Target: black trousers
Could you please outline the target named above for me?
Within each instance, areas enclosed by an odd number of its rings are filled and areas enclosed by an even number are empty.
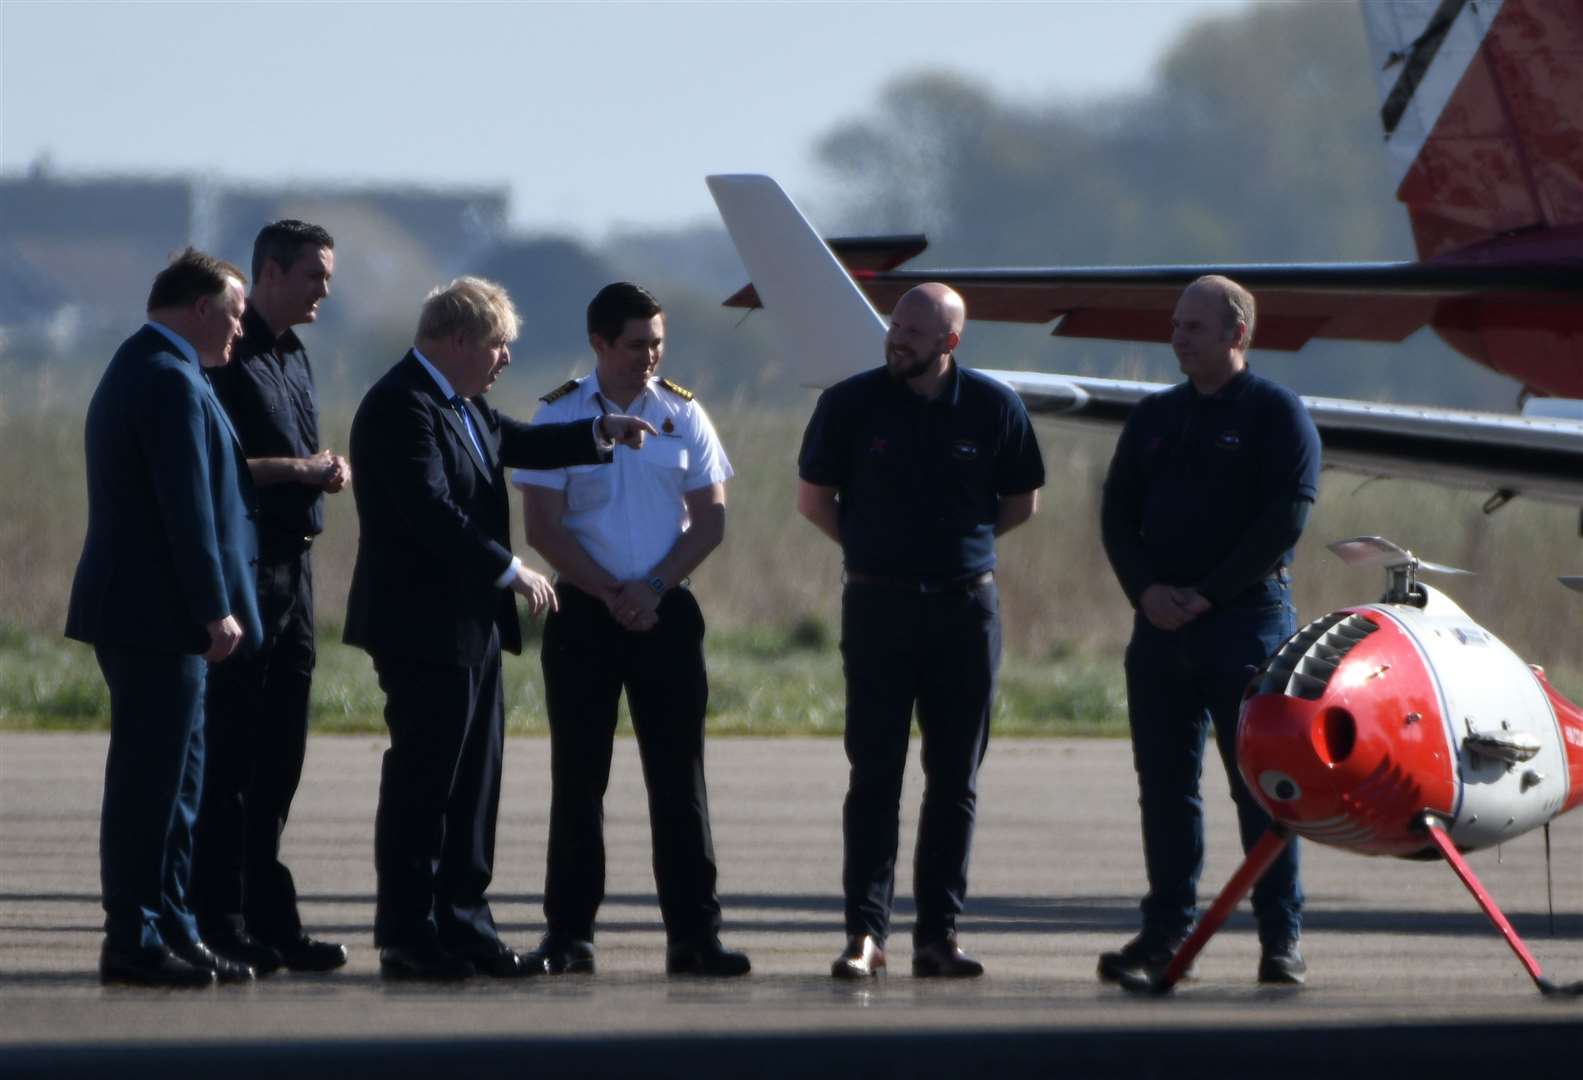
[[[559,611],[548,617],[541,654],[552,747],[552,803],[545,899],[545,915],[551,932],[592,941],[595,917],[606,890],[602,800],[608,784],[619,697],[625,688],[647,787],[653,849],[653,865],[662,917],[672,943],[718,932],[721,918],[704,771],[703,749],[708,687],[702,649],[704,622],[695,598],[685,588],[670,589],[659,603],[659,623],[647,632],[628,632],[615,621],[601,601],[564,582],[558,585]]]
[[[921,734],[925,788],[914,860],[915,941],[935,941],[954,929],[965,902],[969,855],[976,811],[976,775],[988,743],[992,703],[1001,650],[997,587],[992,581],[971,589],[927,594],[876,584],[849,584],[843,593],[841,646],[847,693],[845,747],[851,770],[843,816],[845,921],[847,933],[887,937],[893,903],[901,795],[914,705]]]
[[[373,661],[386,701],[385,718],[392,742],[384,756],[375,826],[376,905],[375,945],[384,946],[435,940],[457,948],[498,941],[498,933],[484,894],[491,882],[502,771],[504,704],[498,635],[492,635],[487,657],[477,666],[443,665],[403,656],[375,655]]]
[[[302,934],[295,882],[280,857],[281,839],[302,772],[309,725],[309,689],[316,660],[312,569],[308,551],[260,559],[256,579],[265,640],[258,652],[235,655],[210,670],[206,697],[207,749],[201,811],[196,829],[193,874],[193,907],[205,937],[243,928],[264,942],[284,943]]]

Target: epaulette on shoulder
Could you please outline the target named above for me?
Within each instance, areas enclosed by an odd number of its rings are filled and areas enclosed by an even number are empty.
[[[548,405],[560,399],[576,389],[579,381],[575,380],[569,380],[554,390],[542,396],[540,400]]]
[[[660,386],[686,401],[692,401],[695,395],[692,391],[666,378],[660,378]]]

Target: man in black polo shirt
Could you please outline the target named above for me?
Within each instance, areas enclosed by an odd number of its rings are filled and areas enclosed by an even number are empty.
[[[845,746],[851,769],[843,820],[846,947],[831,968],[836,978],[862,978],[881,974],[894,890],[899,804],[914,705],[923,741],[926,783],[915,856],[914,976],[960,977],[981,975],[984,967],[958,948],[955,923],[964,903],[976,798],[976,774],[987,744],[1001,639],[994,570],[996,537],[1032,517],[1045,473],[1034,433],[1021,400],[1007,388],[953,361],[966,316],[962,298],[944,285],[929,282],[906,293],[893,309],[883,366],[847,379],[822,393],[804,436],[800,459],[799,511],[842,548],[845,562],[841,642],[847,690]]]
[[[323,228],[291,219],[264,226],[255,242],[252,264],[254,282],[231,364],[210,377],[240,437],[257,494],[259,549],[257,584],[265,635],[261,649],[216,666],[209,676],[206,703],[209,746],[195,844],[192,902],[204,937],[218,953],[252,964],[261,975],[283,966],[298,971],[328,971],[346,963],[345,947],[304,935],[292,876],[280,860],[280,840],[303,766],[308,728],[309,685],[315,662],[313,591],[309,547],[324,526],[323,495],[343,491],[351,477],[347,460],[320,446],[314,376],[304,347],[291,327],[316,321],[319,303],[329,294],[334,267],[333,238]]]
[[[1174,310],[1172,344],[1187,381],[1143,399],[1124,425],[1104,487],[1101,525],[1107,555],[1137,616],[1125,660],[1129,712],[1149,891],[1141,903],[1143,931],[1126,946],[1100,956],[1099,977],[1113,982],[1130,973],[1158,976],[1192,926],[1205,850],[1200,781],[1207,728],[1212,726],[1235,801],[1244,851],[1256,843],[1270,821],[1246,789],[1235,762],[1235,737],[1242,696],[1253,672],[1296,628],[1286,569],[1317,491],[1321,447],[1313,424],[1297,395],[1247,370],[1246,355],[1256,322],[1253,296],[1227,277],[1207,276],[1189,285]],[[1302,983],[1307,969],[1298,950],[1302,896],[1298,878],[1298,844],[1290,843],[1252,891],[1262,950],[1258,979],[1265,983]]]

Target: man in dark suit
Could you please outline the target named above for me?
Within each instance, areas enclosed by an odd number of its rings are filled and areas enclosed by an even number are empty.
[[[252,979],[253,969],[217,955],[203,943],[187,901],[194,822],[198,812],[204,754],[203,699],[208,665],[262,639],[252,564],[256,556],[251,485],[238,438],[200,368],[227,364],[244,309],[243,275],[236,267],[189,248],[155,278],[148,303],[148,323],[118,348],[89,403],[85,435],[89,509],[88,531],[70,597],[66,636],[92,644],[111,696],[111,730],[101,822],[101,869],[106,931],[99,969],[103,981],[186,987]]]
[[[627,416],[532,427],[501,415],[480,399],[510,360],[508,344],[517,335],[518,317],[504,289],[481,278],[461,278],[431,293],[423,305],[414,348],[368,391],[354,418],[350,443],[360,535],[343,640],[370,652],[383,691],[391,745],[384,758],[375,834],[377,886],[375,934],[382,972],[388,978],[461,979],[478,972],[502,978],[539,973],[500,940],[484,894],[491,879],[505,731],[500,650],[521,653],[521,637],[513,594],[522,594],[535,615],[555,604],[553,587],[511,553],[508,491],[503,467],[550,468],[607,461],[616,442],[638,447],[652,426]]]

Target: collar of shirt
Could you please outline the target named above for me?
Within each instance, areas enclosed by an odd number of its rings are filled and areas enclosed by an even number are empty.
[[[266,353],[281,354],[302,351],[302,344],[290,327],[277,336],[250,301],[244,310],[242,339],[233,347],[233,356],[242,355],[251,356]]]
[[[894,393],[904,400],[925,406],[938,404],[950,406],[958,405],[960,396],[961,378],[960,369],[953,356],[943,381],[940,392],[932,398],[927,398],[913,391],[903,380],[890,376],[888,371],[886,377]]]
[[[195,349],[185,338],[160,322],[149,320],[146,325],[158,331],[169,339],[182,355],[196,366],[201,368],[202,366]]]
[[[1251,372],[1249,368],[1243,367],[1223,385],[1213,393],[1207,395],[1195,393],[1201,400],[1234,401],[1241,397],[1249,384]]]
[[[657,397],[655,386],[655,379],[651,377],[640,392],[629,405],[623,408],[606,396],[600,388],[597,373],[591,373],[581,381],[579,402],[585,406],[590,406],[602,413],[641,416],[645,401]]]
[[[414,356],[434,381],[441,393],[444,399],[448,404],[456,395],[456,391],[442,373],[414,346],[411,351]]]

